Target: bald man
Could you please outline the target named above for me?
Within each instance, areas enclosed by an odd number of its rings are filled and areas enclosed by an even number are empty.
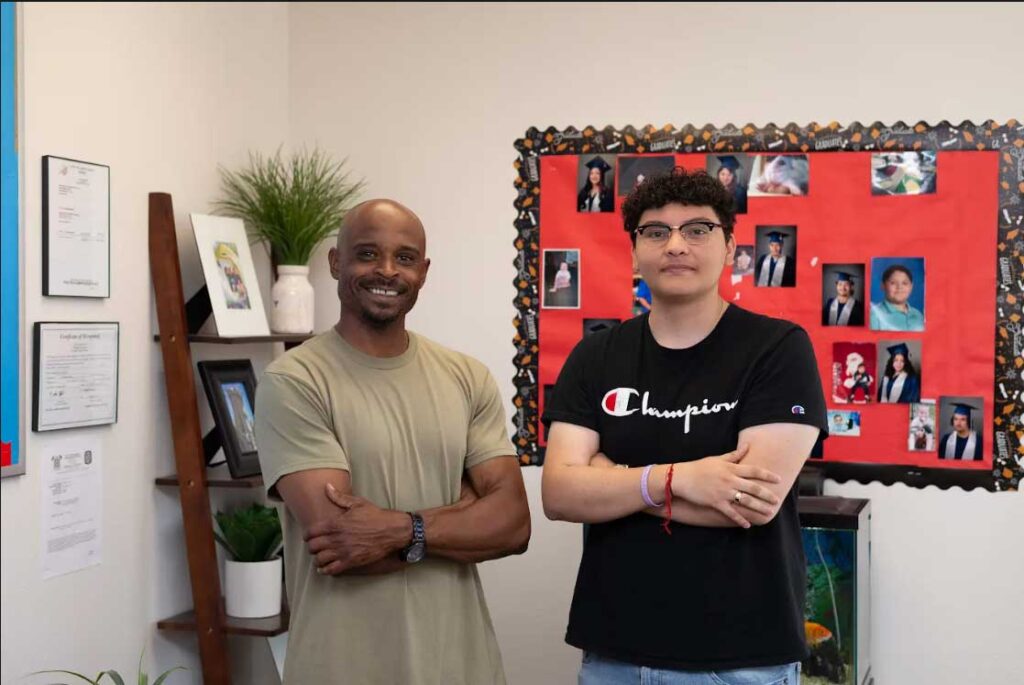
[[[395,201],[374,199],[349,211],[328,260],[342,309],[337,325],[269,364],[260,385],[256,406],[257,441],[268,496],[284,500],[286,587],[292,611],[284,683],[504,684],[501,658],[475,563],[525,551],[530,535],[530,517],[520,469],[508,436],[503,403],[492,376],[481,363],[405,329],[405,317],[415,304],[430,267],[423,226],[415,214]]]

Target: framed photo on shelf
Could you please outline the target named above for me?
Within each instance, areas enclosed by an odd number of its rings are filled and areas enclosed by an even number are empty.
[[[33,334],[33,417],[32,430],[39,432],[116,423],[118,405],[119,323],[115,322],[35,322]]]
[[[191,220],[218,334],[223,337],[265,336],[270,334],[244,224],[241,219],[197,214],[190,214]]]
[[[256,380],[251,362],[247,359],[206,361],[197,362],[202,381],[216,425],[231,476],[236,479],[256,475],[261,473],[254,429],[254,416]]]
[[[48,155],[42,158],[42,281],[43,295],[50,296],[109,298],[110,292],[110,166]]]

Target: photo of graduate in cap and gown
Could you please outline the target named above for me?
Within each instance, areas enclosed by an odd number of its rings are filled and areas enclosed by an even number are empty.
[[[765,234],[768,240],[768,253],[758,257],[755,270],[755,285],[762,287],[794,287],[796,283],[795,226],[787,227],[794,235],[794,240],[786,244],[785,240],[792,234],[774,229],[781,227],[758,227],[758,234],[764,229],[772,229]],[[759,248],[762,243],[759,239]]]
[[[580,174],[584,176],[577,198],[577,212],[602,212],[606,213],[614,211],[614,192],[612,188],[613,183],[606,182],[606,174],[613,168],[602,156],[596,156],[585,162],[581,157]]]
[[[731,155],[715,157],[713,162],[717,162],[717,171],[709,169],[729,192],[733,197],[737,214],[747,214],[747,186],[742,177],[743,166],[737,156]]]
[[[823,308],[822,317],[822,325],[831,326],[864,326],[864,303],[857,298],[855,289],[856,279],[855,275],[847,271],[836,271],[835,276],[834,289],[835,295],[827,299]],[[826,266],[826,275],[828,271]]]
[[[957,460],[981,460],[983,453],[983,439],[982,434],[972,426],[972,411],[981,409],[973,404],[954,401],[952,405],[952,415],[949,421],[954,430],[943,435],[939,444],[938,455],[940,459]]]
[[[879,382],[877,399],[881,403],[913,403],[920,401],[920,376],[911,357],[909,345],[903,342],[886,346],[889,356]]]

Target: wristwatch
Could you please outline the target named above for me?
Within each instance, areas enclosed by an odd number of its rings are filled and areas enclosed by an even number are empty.
[[[407,512],[412,521],[412,527],[413,533],[411,543],[400,552],[399,556],[402,561],[412,564],[418,562],[424,558],[426,550],[424,524],[422,516],[417,513],[411,512]]]

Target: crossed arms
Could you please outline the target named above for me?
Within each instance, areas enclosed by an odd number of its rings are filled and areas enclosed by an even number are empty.
[[[380,508],[367,500],[352,494],[350,472],[337,469],[313,469],[285,475],[277,481],[277,491],[302,528],[307,546],[321,575],[389,573],[409,566],[397,557],[399,551],[411,543],[412,535],[411,519],[405,512]],[[468,469],[464,475],[460,500],[454,504],[418,511],[423,517],[428,555],[463,563],[472,563],[525,552],[530,537],[531,525],[527,499],[518,461],[510,456],[493,458]]]
[[[691,525],[713,527],[747,527],[767,524],[775,517],[783,500],[791,488],[818,435],[818,428],[802,424],[774,423],[747,428],[739,432],[737,449],[727,454],[674,464],[671,487],[673,520]],[[642,511],[657,516],[664,516],[664,507],[650,508],[642,501],[640,484],[643,468],[619,469],[599,451],[599,434],[591,429],[568,423],[554,422],[549,431],[542,482],[542,495],[545,513],[549,519],[591,523],[607,522]],[[652,499],[663,505],[669,464],[655,466],[650,472],[648,486]],[[734,500],[737,492],[741,493],[740,502]]]

